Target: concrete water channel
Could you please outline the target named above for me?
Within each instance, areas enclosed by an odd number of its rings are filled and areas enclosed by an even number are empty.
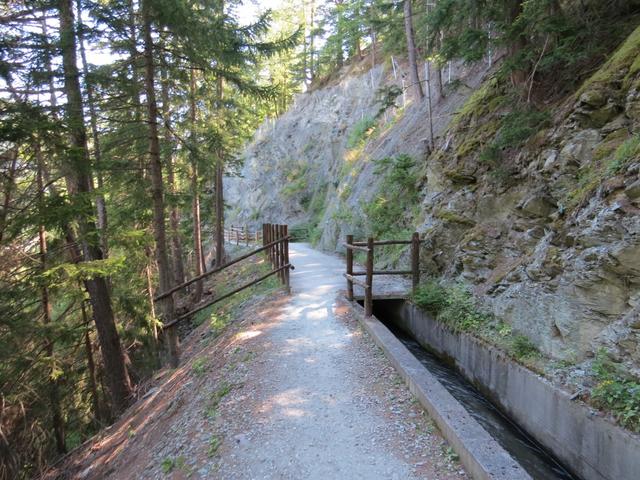
[[[373,317],[365,317],[362,308],[360,312],[363,324],[387,355],[460,455],[462,461],[475,478],[489,478],[550,480],[640,480],[640,444],[638,437],[620,428],[537,375],[513,361],[501,352],[468,335],[454,332],[437,322],[428,314],[402,298],[373,298]]]

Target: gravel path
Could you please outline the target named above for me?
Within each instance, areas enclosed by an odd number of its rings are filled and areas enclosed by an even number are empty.
[[[222,454],[219,469],[220,479],[371,479],[460,478],[460,467],[451,463],[441,439],[432,434],[433,429],[411,397],[375,346],[363,334],[353,319],[347,320],[349,308],[337,301],[338,291],[345,288],[343,276],[344,264],[342,260],[316,251],[302,243],[291,246],[291,260],[296,268],[291,277],[293,294],[264,340],[269,346],[256,361],[257,366],[246,380],[257,385],[251,416],[239,417],[241,425],[236,425],[233,447]]]
[[[292,244],[291,259],[296,268],[292,275],[293,295],[265,293],[249,298],[233,312],[233,319],[219,335],[206,322],[188,335],[183,344],[181,365],[176,369],[163,369],[156,374],[148,391],[113,425],[105,429],[48,474],[46,480],[133,479],[143,480],[242,479],[403,480],[408,479],[455,480],[468,478],[444,440],[380,350],[363,331],[342,295],[344,260],[318,252],[303,244]]]

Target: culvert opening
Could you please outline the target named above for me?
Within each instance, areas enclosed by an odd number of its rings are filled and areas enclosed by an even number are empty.
[[[454,398],[460,402],[469,413],[535,480],[580,480],[577,476],[569,471],[559,460],[529,434],[477,388],[456,368],[454,359],[437,354],[433,346],[420,344],[400,316],[405,299],[381,299],[373,301],[373,314],[379,320],[395,335],[431,374],[435,376]],[[484,390],[483,385],[478,386]]]

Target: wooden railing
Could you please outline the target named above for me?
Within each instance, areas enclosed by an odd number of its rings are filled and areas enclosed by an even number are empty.
[[[271,266],[271,271],[224,294],[200,304],[188,312],[176,317],[164,318],[162,328],[166,335],[170,365],[177,366],[179,358],[178,345],[177,324],[191,317],[196,313],[264,280],[272,276],[277,275],[289,294],[290,292],[290,270],[294,269],[289,260],[289,238],[287,225],[281,225],[263,224],[262,232],[256,238],[262,238],[262,246],[186,281],[164,292],[157,294],[154,298],[154,302],[160,302],[172,296],[192,284],[224,270],[242,261],[265,251]]]
[[[252,244],[258,245],[263,237],[262,232],[259,230],[252,231],[247,225],[241,226],[236,226],[232,225],[229,227],[224,227],[224,239],[230,243],[234,243],[237,245],[244,244],[248,246]]]
[[[366,242],[353,242],[353,235],[347,235],[345,244],[346,250],[346,272],[344,275],[347,280],[347,298],[352,302],[354,298],[354,284],[362,287],[365,291],[364,304],[365,316],[371,316],[373,311],[373,275],[411,275],[412,279],[412,288],[415,289],[418,285],[420,280],[419,261],[419,251],[421,241],[417,232],[413,232],[411,240],[394,240],[376,241],[370,236]],[[411,245],[411,270],[374,270],[374,247],[384,245]],[[365,271],[354,271],[354,261],[353,252],[356,251],[366,253]],[[364,276],[366,280],[361,280],[358,276]]]

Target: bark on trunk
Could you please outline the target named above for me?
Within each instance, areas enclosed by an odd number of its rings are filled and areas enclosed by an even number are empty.
[[[89,109],[91,130],[95,162],[98,191],[96,198],[97,220],[97,224],[100,234],[101,246],[104,258],[108,258],[108,223],[106,205],[105,199],[103,194],[104,184],[102,171],[100,166],[101,162],[101,152],[94,98],[94,91],[93,86],[88,77],[88,66],[84,44],[83,24],[80,17],[78,19],[78,41],[81,57],[82,67],[87,97],[87,104]],[[80,0],[76,0],[78,15],[80,15],[81,9],[81,4]]]
[[[49,374],[49,401],[51,410],[52,422],[52,427],[56,443],[56,449],[59,454],[63,454],[67,451],[66,447],[64,429],[64,424],[61,405],[58,380]],[[39,198],[40,209],[44,209],[44,200],[43,161],[39,145],[35,144],[35,150],[38,163],[37,174],[38,200]],[[50,301],[48,287],[44,283],[41,288],[41,302],[43,317],[43,323],[45,326],[51,323],[52,315],[52,307]],[[45,226],[41,224],[38,229],[39,251],[41,270],[44,273],[47,269],[47,243]],[[53,362],[54,350],[54,344],[52,340],[47,337],[46,342],[45,350],[49,359]]]
[[[162,112],[164,123],[164,139],[166,146],[167,183],[170,194],[175,196],[177,190],[175,180],[173,150],[170,146],[172,142],[170,110],[169,80],[166,70],[162,70]],[[169,219],[171,242],[171,257],[173,269],[174,285],[182,284],[185,280],[184,257],[180,232],[180,208],[173,202],[170,207]]]
[[[58,5],[60,25],[60,46],[62,54],[65,93],[67,98],[66,117],[70,135],[71,148],[68,154],[67,177],[72,189],[69,193],[82,208],[78,219],[84,260],[89,261],[102,260],[102,252],[92,239],[97,237],[97,227],[89,218],[93,208],[90,201],[91,181],[91,170],[88,156],[86,132],[84,122],[82,101],[77,63],[72,0],[59,0]],[[109,291],[105,277],[97,276],[84,281],[93,307],[94,319],[103,355],[106,379],[112,403],[113,414],[120,414],[127,406],[131,395],[131,386],[111,304]]]
[[[167,291],[173,286],[166,239],[164,198],[162,168],[157,122],[158,116],[155,87],[155,72],[151,18],[151,0],[142,0],[143,31],[145,70],[145,89],[147,104],[149,152],[149,168],[151,183],[153,212],[154,235],[156,246],[156,258],[158,266],[159,286],[160,291]],[[167,350],[169,363],[175,367],[178,363],[178,341],[176,328],[169,328],[166,332]],[[172,321],[174,314],[174,302],[172,296],[168,296],[159,303],[161,317],[164,322]]]
[[[203,272],[203,261],[201,231],[200,206],[197,156],[191,151],[191,170],[192,207],[194,254],[194,276],[200,276]],[[191,126],[191,140],[192,148],[195,148],[196,136],[195,132],[196,124],[196,82],[194,69],[190,73],[190,105],[189,114]],[[194,302],[197,303],[201,301],[203,290],[203,285],[202,281],[197,281],[194,286]]]
[[[83,301],[81,308],[83,321],[87,326],[85,333],[85,352],[87,359],[87,366],[89,387],[91,392],[92,408],[94,416],[94,421],[96,425],[102,424],[102,422],[107,420],[103,414],[103,412],[100,406],[100,402],[96,378],[96,370],[93,355],[93,348],[90,336],[90,329],[88,323],[85,303]]]
[[[223,183],[224,163],[222,152],[218,151],[216,154],[215,183],[215,265],[220,266],[225,263],[224,236],[224,204]],[[222,104],[223,94],[223,83],[222,78],[218,78],[217,92],[219,101]]]
[[[512,39],[508,47],[508,52],[510,57],[515,57],[526,47],[527,43],[526,39],[523,34],[518,33],[515,38]],[[522,10],[522,0],[511,0],[509,8],[509,18],[510,24],[515,23]],[[512,70],[511,75],[511,80],[513,85],[516,86],[523,85],[527,78],[527,74],[525,70],[521,68]]]
[[[417,62],[417,56],[415,44],[415,37],[413,27],[412,9],[411,0],[404,0],[404,15],[405,33],[407,45],[410,76],[410,80],[414,91],[416,95],[420,100],[424,98],[424,93],[420,81]]]

